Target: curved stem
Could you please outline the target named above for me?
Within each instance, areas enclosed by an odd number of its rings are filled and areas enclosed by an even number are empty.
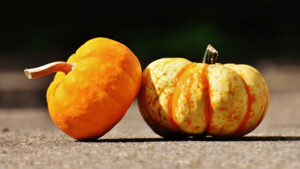
[[[62,72],[66,74],[73,70],[76,64],[72,64],[65,62],[55,62],[47,64],[46,65],[35,68],[27,69],[24,70],[26,77],[30,78],[28,79],[33,79],[42,77],[48,75],[52,73],[58,72]]]
[[[209,44],[210,45],[208,45],[203,58],[203,63],[205,63],[208,57],[209,58],[211,59],[211,64],[215,64],[217,60],[218,56],[218,51],[214,48],[213,47],[213,46]]]

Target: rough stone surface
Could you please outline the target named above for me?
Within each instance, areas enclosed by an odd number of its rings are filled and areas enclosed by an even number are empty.
[[[293,114],[292,123],[287,122],[288,117],[273,119],[270,112],[260,127],[245,137],[237,140],[216,140],[211,138],[182,140],[165,140],[153,133],[140,116],[136,103],[134,103],[127,114],[119,124],[103,137],[94,142],[78,142],[67,136],[54,126],[45,109],[22,109],[0,110],[0,168],[109,168],[223,168],[300,168],[300,127],[295,119],[299,119],[299,114]],[[281,106],[275,103],[269,111],[276,111],[276,106]],[[274,97],[274,102],[281,101],[280,97]]]

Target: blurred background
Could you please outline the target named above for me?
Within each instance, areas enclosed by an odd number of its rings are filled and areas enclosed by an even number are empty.
[[[17,2],[7,1],[1,2],[0,13],[0,108],[46,107],[45,92],[54,75],[35,80],[27,80],[23,73],[24,68],[36,67],[54,61],[65,61],[81,45],[88,40],[95,37],[107,37],[121,42],[128,46],[136,55],[144,68],[151,62],[161,57],[184,57],[196,62],[201,62],[206,46],[211,43],[219,52],[219,62],[224,63],[229,62],[247,64],[257,67],[261,71],[268,83],[272,94],[281,96],[285,94],[300,91],[299,83],[300,79],[299,55],[300,25],[297,6],[286,1],[270,0],[264,0],[257,2],[246,2],[234,1],[219,2],[215,1],[191,2],[186,1],[176,2],[162,1],[158,3],[150,0],[140,1],[110,1],[94,3],[85,1],[80,3],[65,0],[58,3],[51,1],[42,1],[38,2],[24,1]],[[297,101],[291,106],[299,106]],[[293,97],[298,100],[298,95]],[[292,98],[289,94],[286,98]]]

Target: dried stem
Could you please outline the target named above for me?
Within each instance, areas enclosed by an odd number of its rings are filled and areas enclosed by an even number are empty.
[[[72,64],[65,62],[54,62],[46,65],[35,68],[27,69],[24,70],[26,77],[30,78],[28,79],[33,79],[42,77],[48,75],[52,73],[59,72],[64,72],[66,74],[73,70],[76,64]]]
[[[209,44],[210,45],[208,45],[203,58],[203,63],[205,63],[207,59],[209,59],[210,57],[211,63],[211,64],[215,64],[217,60],[218,56],[218,52],[217,51],[214,47],[213,49],[213,46]]]

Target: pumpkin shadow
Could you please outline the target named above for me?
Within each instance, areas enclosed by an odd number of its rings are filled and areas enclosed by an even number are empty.
[[[189,138],[175,139],[155,138],[109,138],[90,140],[79,141],[77,142],[89,143],[93,142],[94,143],[135,143],[154,142],[184,142],[182,141],[208,142],[253,142],[278,141],[300,141],[300,136],[244,136],[246,137],[237,138],[225,139],[209,137],[195,138]]]

